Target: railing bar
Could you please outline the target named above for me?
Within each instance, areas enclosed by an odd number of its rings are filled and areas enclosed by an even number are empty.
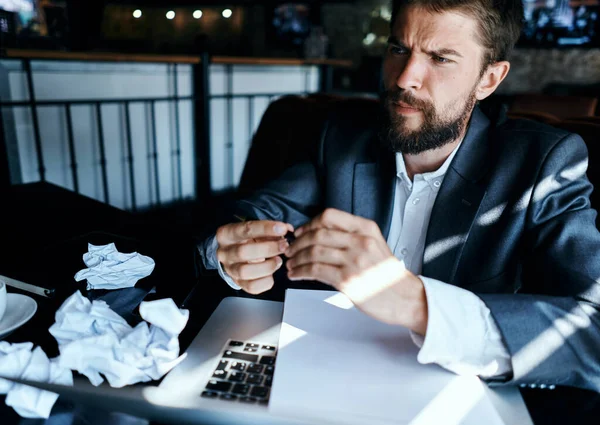
[[[157,204],[159,207],[161,203],[160,198],[160,182],[159,175],[158,152],[157,141],[156,122],[155,101],[150,102],[151,114],[151,126],[153,146],[153,159],[155,171],[155,188]]]
[[[11,170],[9,156],[9,152],[8,147],[6,141],[6,136],[4,128],[4,122],[3,111],[0,107],[0,193],[12,185],[11,176]]]
[[[248,141],[248,147],[249,149],[252,143],[254,127],[254,102],[255,98],[253,97],[249,97],[248,100],[248,132],[249,136]]]
[[[179,102],[177,99],[175,102],[175,116],[176,138],[176,147],[175,152],[178,172],[177,175],[178,194],[180,201],[183,197],[182,188],[182,170],[181,157],[180,134]],[[173,64],[174,74],[174,88],[175,98],[178,99],[178,75],[177,64]]]
[[[98,132],[98,138],[100,158],[100,162],[105,203],[109,205],[109,191],[108,187],[107,166],[107,162],[106,158],[103,128],[101,108],[100,102],[95,104],[96,109],[96,113]]]
[[[310,67],[306,67],[305,70],[305,79],[304,84],[305,88],[304,91],[305,93],[310,91]]]
[[[37,105],[34,88],[33,79],[30,60],[24,60],[23,62],[26,73],[29,96],[29,100],[28,104],[31,108],[32,119],[34,128],[34,134],[35,146],[38,164],[38,169],[41,181],[45,183],[46,179],[45,177],[46,171],[44,162],[40,131],[36,105]]]
[[[193,66],[193,92],[197,100],[194,101],[194,142],[195,174],[195,191],[197,200],[202,202],[211,198],[211,179],[212,179],[210,167],[211,156],[210,135],[210,103],[211,105],[209,69],[210,56],[206,51],[201,54],[201,59],[200,64]]]
[[[134,103],[146,103],[150,101],[174,101],[195,100],[195,97],[191,96],[183,96],[179,97],[169,96],[167,97],[141,98],[124,98],[102,99],[70,99],[54,100],[36,101],[36,106],[40,107],[51,106],[61,106],[67,103],[74,105],[86,105],[98,103],[109,104],[121,104],[125,102]],[[32,101],[0,101],[0,107],[24,107],[31,106]]]
[[[203,100],[194,96],[181,96],[177,97],[171,96],[166,97],[142,98],[126,98],[104,99],[72,99],[35,101],[35,106],[40,107],[63,106],[68,103],[72,105],[90,105],[98,103],[105,104],[123,104],[124,102],[133,103],[147,103],[153,101],[188,101]],[[245,98],[264,96],[270,96],[275,97],[289,95],[302,95],[310,92],[302,91],[297,92],[265,93],[224,94],[220,94],[210,95],[209,99]],[[32,107],[32,101],[0,101],[0,107]]]
[[[73,183],[74,190],[76,193],[80,193],[79,188],[77,168],[76,154],[74,141],[73,128],[73,124],[71,112],[71,105],[66,103],[65,108],[67,124],[68,145],[71,164],[71,168]]]
[[[261,97],[278,97],[292,95],[302,95],[306,93],[305,91],[300,91],[298,92],[271,93],[255,93],[233,94],[219,94],[211,95],[211,99],[219,99],[238,98]]]
[[[229,171],[230,186],[233,187],[235,184],[235,174],[234,159],[235,161],[233,138],[233,96],[227,96],[227,142],[229,165],[228,171]],[[227,83],[227,93],[230,95],[233,93],[233,72],[232,65],[226,65]]]
[[[129,107],[129,102],[124,102],[125,113],[126,131],[126,138],[128,154],[127,162],[129,163],[129,173],[131,190],[132,210],[136,212],[137,208],[135,189],[134,171],[133,150],[132,139],[130,118]]]

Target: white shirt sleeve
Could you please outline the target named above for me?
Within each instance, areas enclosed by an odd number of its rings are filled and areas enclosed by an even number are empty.
[[[220,262],[218,261],[217,256],[218,243],[215,235],[204,244],[204,249],[201,247],[199,247],[201,257],[204,264],[205,268],[212,270],[217,269],[220,276],[229,286],[236,290],[240,290],[242,288],[235,283],[231,277],[224,271]]]
[[[435,363],[459,375],[477,375],[483,378],[492,378],[512,373],[512,366],[509,353],[504,343],[500,332],[489,310],[483,301],[470,291],[429,278],[418,276],[423,282],[426,293],[428,308],[428,324],[425,338],[411,331],[411,338],[420,349],[417,359],[420,364]]]

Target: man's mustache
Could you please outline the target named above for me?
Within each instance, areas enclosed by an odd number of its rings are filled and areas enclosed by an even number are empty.
[[[425,110],[431,109],[429,102],[419,99],[413,95],[409,92],[404,90],[385,90],[385,97],[389,102],[397,104],[401,102],[407,105],[412,108],[418,109]]]

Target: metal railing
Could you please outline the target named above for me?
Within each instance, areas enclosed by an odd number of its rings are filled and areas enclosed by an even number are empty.
[[[254,102],[257,98],[266,98],[270,101],[277,97],[290,94],[304,95],[309,93],[308,76],[305,81],[305,90],[292,93],[255,93],[233,94],[233,65],[225,64],[227,87],[226,93],[211,95],[209,88],[209,69],[210,59],[208,54],[204,54],[199,62],[193,65],[193,96],[180,96],[178,91],[177,64],[172,64],[175,76],[174,95],[165,97],[101,99],[53,100],[37,100],[33,79],[30,58],[21,59],[26,76],[29,98],[25,101],[4,101],[0,98],[0,165],[10,166],[7,151],[3,118],[4,108],[26,108],[30,110],[33,129],[35,153],[40,182],[46,181],[46,167],[38,113],[39,108],[50,107],[63,108],[66,116],[67,140],[70,172],[74,191],[80,193],[76,144],[73,129],[72,106],[87,105],[95,109],[100,170],[104,203],[110,203],[111,197],[108,181],[106,145],[103,129],[102,106],[112,104],[122,105],[125,124],[125,141],[131,209],[135,211],[138,207],[135,188],[134,153],[132,142],[130,108],[132,104],[142,104],[149,108],[151,141],[152,150],[147,157],[154,172],[156,202],[159,207],[161,202],[156,126],[156,102],[165,102],[174,105],[175,148],[171,152],[177,165],[177,199],[182,200],[182,173],[179,119],[179,101],[193,101],[195,169],[195,198],[200,199],[211,195],[210,176],[210,100],[226,99],[226,118],[227,126],[225,146],[227,154],[229,178],[232,183],[235,179],[233,135],[234,131],[233,112],[233,100],[238,99],[246,99],[248,103],[248,133],[252,138],[254,131],[253,125],[255,121]],[[320,91],[329,91],[331,87],[331,66],[321,65]],[[11,184],[8,171],[2,175],[0,187]]]
[[[38,108],[49,107],[64,107],[67,123],[67,139],[72,180],[74,191],[80,193],[79,187],[78,164],[75,149],[75,142],[73,134],[73,122],[70,108],[75,105],[86,105],[94,107],[95,111],[98,142],[99,158],[103,191],[103,199],[105,203],[110,203],[110,195],[108,185],[106,149],[103,129],[102,106],[109,104],[119,104],[123,106],[126,129],[126,146],[128,154],[126,160],[129,167],[129,178],[131,189],[133,209],[136,207],[135,194],[135,183],[133,169],[134,163],[131,129],[131,120],[129,114],[130,104],[141,103],[149,106],[151,111],[153,153],[150,154],[157,181],[159,177],[155,120],[156,122],[155,102],[177,102],[183,100],[193,100],[192,96],[173,96],[171,97],[143,98],[69,100],[57,101],[38,101],[0,102],[0,107],[6,107],[17,108],[22,107],[29,108],[31,112],[34,131],[35,150],[38,164],[37,168],[41,182],[46,181],[46,167],[37,115]],[[159,184],[155,186],[156,196],[160,200]],[[173,153],[180,162],[180,152],[178,148]],[[181,193],[181,183],[179,179],[178,184]],[[178,116],[175,124],[178,125]]]

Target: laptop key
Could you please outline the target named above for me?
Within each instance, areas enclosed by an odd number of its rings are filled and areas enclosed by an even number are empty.
[[[201,395],[201,397],[208,398],[214,398],[218,397],[219,393],[212,391],[203,391]]]
[[[253,343],[246,343],[246,347],[249,348],[259,348],[260,346],[259,344]]]
[[[264,366],[262,365],[253,363],[253,364],[248,365],[247,372],[255,374],[260,373],[262,373]]]
[[[263,380],[263,376],[259,374],[249,374],[247,379],[246,382],[247,383],[252,384],[259,385],[261,384]]]
[[[223,391],[224,392],[229,391],[232,385],[230,382],[213,380],[209,380],[209,381],[206,387],[207,390],[219,391]]]
[[[236,384],[232,387],[234,388],[231,390],[232,393],[242,395],[246,395],[248,392],[250,388],[250,386],[246,384]]]
[[[221,360],[219,363],[218,367],[217,365],[217,370],[225,370],[229,362],[225,360]]]
[[[276,347],[268,345],[264,345],[263,344],[262,349],[270,351],[275,351]]]
[[[249,403],[255,403],[256,401],[256,399],[252,397],[242,396],[244,397],[240,397],[239,400],[240,402]]]
[[[238,399],[238,396],[228,393],[222,393],[219,398],[223,400],[234,401]]]
[[[266,387],[270,387],[272,386],[272,382],[273,378],[272,376],[266,376],[264,384]]]
[[[275,360],[276,358],[272,356],[262,356],[261,360],[260,358],[260,363],[266,365],[273,365],[275,364]]]
[[[228,350],[224,352],[223,357],[225,358],[229,358],[238,360],[242,360],[252,362],[254,363],[258,361],[259,356],[257,355],[244,353],[236,352],[229,350]]]
[[[245,351],[243,352],[253,352],[251,353],[257,352],[258,349],[256,348],[246,346],[243,350]]]
[[[258,386],[256,386],[252,388],[250,395],[255,397],[262,398],[263,398],[267,396],[269,392],[269,388]]]
[[[274,366],[266,366],[264,372],[264,374],[273,376],[272,375],[274,374]]]
[[[227,371],[216,369],[213,375],[214,378],[225,379],[226,375],[227,377]]]
[[[246,378],[246,373],[241,372],[237,372],[233,371],[235,372],[231,372],[229,376],[229,381],[236,382],[243,382]]]
[[[233,347],[242,346],[245,344],[243,342],[239,341],[233,341],[233,340],[229,342],[229,346],[235,346]]]
[[[264,405],[268,405],[269,399],[267,398],[265,399],[263,399],[259,400],[259,404]]]
[[[230,370],[234,370],[242,372],[245,369],[246,365],[245,363],[237,362],[236,363],[235,361],[231,363]]]

